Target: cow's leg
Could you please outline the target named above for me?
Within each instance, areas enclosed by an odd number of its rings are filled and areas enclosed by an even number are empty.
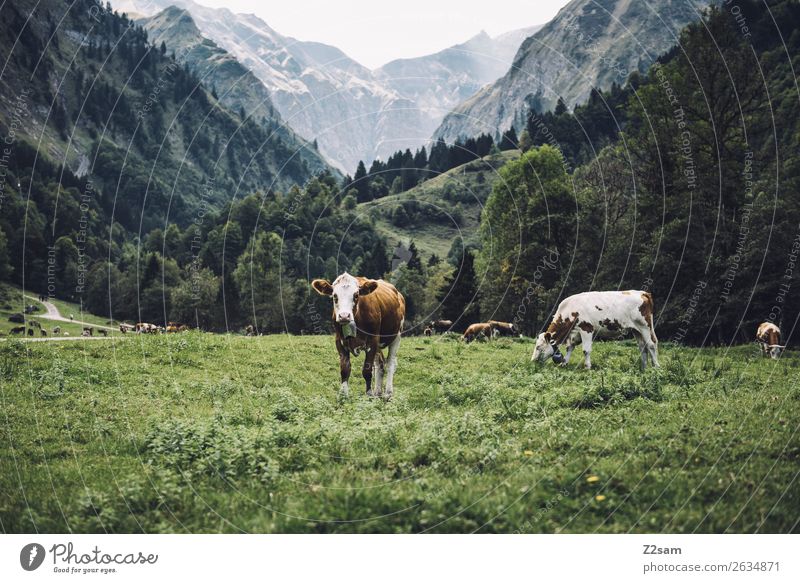
[[[581,330],[580,334],[581,342],[583,346],[585,369],[591,369],[591,362],[592,338],[592,333]]]
[[[563,366],[568,365],[571,355],[576,346],[580,343],[580,335],[573,333],[567,337],[566,344],[566,351],[564,359]]]
[[[376,352],[375,361],[375,387],[374,391],[375,395],[381,395],[383,391],[383,383],[385,364],[385,360],[382,352],[379,347]]]
[[[399,332],[396,337],[389,346],[388,351],[388,364],[386,378],[386,387],[383,395],[386,400],[392,399],[393,393],[393,380],[397,365],[397,354],[401,339]]]
[[[645,340],[640,330],[634,329],[633,328],[632,332],[637,342],[640,354],[641,360],[641,367],[643,371],[647,368],[648,356],[648,352]]]
[[[365,353],[365,361],[362,369],[362,373],[366,384],[366,394],[371,397],[379,394],[379,387],[373,392],[372,385],[374,363],[376,355],[379,349],[377,339],[368,341]]]
[[[572,353],[575,347],[575,344],[570,340],[572,339],[568,339],[566,343],[566,351],[564,357],[564,365],[568,365]]]
[[[337,349],[339,353],[341,382],[340,395],[346,398],[349,393],[349,379],[351,371],[350,355],[346,348],[337,341]]]
[[[648,330],[649,334],[645,338],[647,350],[649,354],[652,366],[656,368],[660,367],[658,360],[658,355],[657,351],[658,341],[652,328],[652,327]]]

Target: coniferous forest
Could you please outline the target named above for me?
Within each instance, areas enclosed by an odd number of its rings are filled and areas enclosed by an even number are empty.
[[[476,319],[516,320],[527,335],[540,330],[561,297],[587,289],[647,289],[655,295],[661,334],[685,343],[735,343],[749,341],[754,324],[768,319],[792,328],[798,315],[794,266],[800,238],[800,205],[797,197],[800,96],[795,77],[800,39],[800,9],[795,1],[743,2],[739,13],[714,6],[682,31],[676,45],[648,68],[607,89],[594,88],[585,103],[558,103],[552,111],[529,110],[521,125],[447,143],[441,141],[358,166],[350,176],[326,166],[311,144],[277,129],[281,119],[254,119],[224,107],[188,66],[176,62],[167,43],[151,44],[142,28],[109,7],[83,0],[77,12],[54,0],[27,22],[19,2],[4,8],[5,25],[2,132],[13,142],[5,151],[0,228],[0,273],[4,281],[79,303],[92,312],[130,321],[182,321],[209,331],[238,330],[252,323],[262,332],[321,332],[316,317],[326,304],[309,294],[308,280],[348,271],[393,280],[408,296],[410,324],[453,315],[460,330]],[[446,257],[431,253],[412,239],[398,245],[390,241],[360,205],[401,193],[496,151],[523,152],[491,176],[491,189],[474,234],[454,242]],[[405,225],[432,220],[425,209],[408,201],[394,209],[393,223]],[[70,26],[53,26],[64,15]],[[21,43],[10,41],[24,27]]]

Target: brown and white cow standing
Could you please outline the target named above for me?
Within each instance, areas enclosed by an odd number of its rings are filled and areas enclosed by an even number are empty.
[[[769,322],[764,322],[759,325],[757,331],[756,338],[761,347],[763,357],[769,357],[773,359],[778,359],[784,347],[780,345],[781,339],[781,332],[778,326]]]
[[[518,329],[513,323],[497,321],[493,320],[489,320],[487,323],[491,325],[493,332],[493,336],[519,336],[520,334]]]
[[[310,284],[319,294],[333,297],[333,323],[336,346],[340,358],[341,394],[347,397],[349,390],[349,379],[351,370],[350,355],[358,355],[362,348],[366,351],[362,373],[366,382],[366,395],[371,396],[382,396],[388,400],[393,396],[393,380],[397,365],[397,356],[405,315],[405,298],[392,284],[380,279],[376,280],[353,276],[344,272],[332,284],[326,280],[316,279]],[[388,359],[384,359],[381,350],[388,346]],[[376,372],[374,393],[372,387],[373,367]],[[383,378],[386,365],[386,385],[383,391]],[[374,368],[375,358],[379,361]]]
[[[582,343],[584,352],[586,369],[591,368],[591,354],[593,337],[618,337],[627,331],[631,331],[638,342],[643,370],[647,367],[648,357],[654,367],[658,367],[657,345],[658,341],[654,331],[653,316],[654,308],[652,296],[649,292],[634,290],[622,291],[586,292],[570,296],[561,302],[550,324],[545,332],[539,335],[531,360],[543,360],[551,356],[557,364],[567,365],[575,345]],[[566,343],[566,355],[562,356],[558,348],[561,343]]]
[[[468,343],[481,337],[488,339],[491,339],[493,332],[492,324],[486,323],[473,323],[465,331],[462,337],[462,340]]]

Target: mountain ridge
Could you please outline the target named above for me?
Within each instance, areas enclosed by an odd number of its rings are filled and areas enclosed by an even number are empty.
[[[452,142],[460,137],[477,135],[490,129],[506,129],[512,125],[520,131],[529,108],[541,112],[554,108],[560,97],[570,108],[586,100],[593,87],[607,89],[614,83],[622,85],[633,71],[643,72],[659,55],[677,43],[677,34],[687,24],[700,18],[700,9],[709,3],[704,0],[666,0],[655,5],[627,0],[571,0],[551,21],[522,42],[506,74],[467,99],[446,116],[432,137]]]
[[[503,74],[517,49],[513,44],[524,35],[514,30],[491,39],[480,51],[458,51],[451,47],[430,55],[393,61],[375,70],[365,67],[336,47],[313,41],[304,41],[281,35],[255,14],[237,14],[226,8],[208,8],[189,0],[156,0],[143,5],[135,0],[121,0],[114,4],[119,10],[150,14],[172,4],[188,10],[202,34],[214,41],[253,73],[266,87],[274,104],[288,125],[306,140],[318,142],[320,151],[333,165],[346,172],[352,172],[360,160],[386,159],[397,150],[414,149],[427,144],[430,136],[444,116],[467,96]],[[392,70],[398,67],[418,67],[414,75],[398,75]],[[426,87],[418,87],[413,79],[429,79]],[[455,47],[479,40],[480,34]]]
[[[180,62],[188,64],[201,78],[204,84],[211,86],[219,95],[220,102],[234,112],[245,111],[246,117],[254,119],[268,131],[273,132],[288,142],[298,144],[298,155],[316,172],[328,168],[328,164],[318,152],[286,124],[275,107],[266,88],[251,72],[212,40],[203,36],[188,10],[175,6],[169,6],[152,17],[138,18],[134,22],[143,26],[150,36],[150,41],[157,45],[168,40],[173,53]]]

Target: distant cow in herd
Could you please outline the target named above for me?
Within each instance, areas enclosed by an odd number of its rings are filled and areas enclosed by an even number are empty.
[[[429,323],[429,327],[431,328],[433,332],[442,333],[449,331],[453,326],[453,321],[451,320],[439,319],[441,320],[434,320]]]
[[[492,332],[492,326],[488,323],[474,323],[467,328],[462,337],[463,340],[468,343],[479,338],[491,338]]]
[[[155,334],[161,331],[160,327],[154,324],[142,322],[140,322],[135,325],[135,331],[140,334],[144,333]]]
[[[657,350],[658,342],[654,328],[653,320],[654,304],[650,292],[630,290],[628,291],[586,292],[570,296],[561,302],[547,330],[539,335],[531,360],[540,361],[550,358],[558,364],[567,365],[575,345],[583,343],[585,367],[590,369],[593,338],[619,337],[627,331],[632,332],[639,346],[642,368],[647,368],[648,358],[653,367],[659,367]],[[559,345],[566,343],[566,355],[561,355]]]
[[[461,338],[466,342],[470,342],[481,337],[489,339],[499,336],[515,336],[519,335],[519,329],[512,323],[489,320],[488,322],[482,323],[478,323],[470,325]]]
[[[365,360],[362,371],[366,384],[366,395],[371,396],[382,396],[387,400],[393,396],[393,380],[397,365],[397,357],[405,315],[405,298],[390,282],[353,276],[345,272],[335,279],[333,283],[323,279],[315,279],[311,284],[313,289],[322,295],[331,297],[333,304],[332,316],[336,346],[340,361],[341,395],[348,396],[351,368],[350,357],[365,349]],[[388,346],[388,359],[384,358],[381,350]],[[386,370],[386,386],[383,390],[384,367]],[[375,372],[375,384],[373,389],[373,368]]]
[[[757,328],[756,340],[760,345],[763,357],[769,357],[773,359],[778,359],[782,352],[785,346],[780,345],[781,339],[781,332],[778,326],[772,323],[764,322]]]

